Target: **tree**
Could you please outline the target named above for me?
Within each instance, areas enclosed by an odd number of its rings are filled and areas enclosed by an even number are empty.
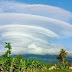
[[[68,52],[65,51],[67,50],[61,49],[61,50],[57,58],[62,64],[65,69],[65,63],[67,63],[67,56]]]
[[[10,72],[11,60],[12,62],[11,56],[8,55],[11,54],[11,48],[12,50],[10,42],[6,43],[8,42],[5,42],[6,46],[4,47],[9,49],[5,52],[6,53],[2,55],[1,61],[3,61],[3,63],[2,63],[4,71],[8,70],[6,71]]]
[[[20,53],[17,57],[17,59],[21,60],[22,58],[23,60],[23,57]]]
[[[5,48],[8,48],[7,53],[9,58],[9,54],[11,54],[11,50],[12,48],[10,42],[6,43],[8,42],[5,42],[6,45]]]

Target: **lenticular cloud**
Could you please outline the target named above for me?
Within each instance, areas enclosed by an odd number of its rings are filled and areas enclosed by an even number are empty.
[[[1,24],[0,29],[0,41],[3,45],[5,41],[6,42],[11,42],[12,46],[12,54],[20,54],[18,53],[27,54],[55,54],[59,52],[60,48],[60,45],[59,47],[51,43],[53,42],[53,41],[63,37],[66,37],[71,36],[72,30],[72,26],[69,24],[65,22],[54,19],[53,19],[46,17],[34,15],[27,14],[23,14],[9,13],[3,13],[1,14],[0,15],[0,20]],[[65,32],[69,32],[68,33],[66,36]],[[2,50],[1,51],[2,53]]]
[[[64,21],[69,22],[70,21],[72,16],[71,17],[72,14],[70,12],[60,8],[52,6],[47,5],[35,4],[24,4],[15,2],[5,1],[1,1],[0,4],[0,13],[4,13],[2,12],[7,13],[21,13],[35,15],[42,16],[51,18]]]
[[[35,54],[38,53],[39,54],[39,51],[37,50],[42,50],[40,53],[41,53],[45,50],[43,50],[42,49],[42,47],[47,48],[48,45],[52,45],[49,43],[53,41],[53,40],[58,38],[58,35],[51,31],[47,29],[41,27],[28,25],[14,25],[16,24],[12,25],[14,24],[10,25],[1,26],[0,29],[1,33],[0,31],[1,36],[0,34],[1,40],[0,41],[11,42],[12,43],[13,51],[13,52],[18,53],[21,51],[21,53],[30,53],[34,52]],[[37,48],[35,47],[38,46]],[[31,50],[32,47],[32,52]]]
[[[55,41],[55,40],[66,37],[71,37],[72,35],[72,25],[68,23],[71,18],[71,13],[62,9],[55,7],[44,5],[33,5],[17,3],[9,2],[1,2],[0,5],[0,13],[1,11],[0,16],[0,40],[1,44],[0,51],[0,55],[4,53],[5,51],[4,46],[4,42],[11,42],[12,48],[12,54],[54,54],[58,53],[62,46],[58,46],[52,43]],[[4,4],[4,6],[1,5]]]

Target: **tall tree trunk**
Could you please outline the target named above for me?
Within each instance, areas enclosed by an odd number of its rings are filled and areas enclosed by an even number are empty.
[[[64,68],[65,68],[64,57],[63,60],[63,64]]]

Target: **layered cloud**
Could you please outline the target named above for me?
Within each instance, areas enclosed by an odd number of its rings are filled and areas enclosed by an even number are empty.
[[[18,53],[23,54],[57,54],[60,50],[60,49],[64,47],[65,46],[60,45],[56,45],[53,43],[54,41],[59,39],[61,38],[72,37],[72,25],[70,24],[69,23],[71,19],[71,13],[63,9],[56,7],[46,5],[32,4],[33,5],[28,4],[24,4],[13,2],[6,1],[4,2],[0,2],[0,41],[1,45],[0,50],[0,55],[4,53],[7,50],[5,49],[4,48],[4,42],[11,42],[12,48],[12,54],[20,54]]]
[[[72,25],[68,23],[54,19],[46,17],[34,15],[29,14],[25,14],[11,13],[12,14],[8,13],[1,13],[0,16],[0,21],[1,25],[13,24],[17,24],[28,25],[38,26],[43,27],[47,29],[49,29],[54,32],[61,36],[62,37],[72,36]]]
[[[19,52],[24,53],[32,53],[32,52],[36,54],[39,54],[37,53],[42,54],[43,52],[44,51],[44,54],[48,52],[45,52],[44,49],[47,48],[45,49],[49,48],[46,46],[50,45],[48,46],[52,45],[49,43],[53,41],[53,39],[55,39],[59,38],[59,36],[53,32],[47,29],[41,27],[28,25],[17,25],[13,24],[15,25],[9,25],[1,26],[0,28],[0,32],[1,36],[0,34],[1,40],[0,41],[11,42],[12,44],[13,49],[12,52],[13,54],[17,53],[18,55]],[[42,50],[41,52],[39,51]],[[37,46],[39,47],[36,47]]]
[[[27,54],[25,53],[29,54],[27,53],[32,54],[30,53],[35,54],[55,54],[59,52],[62,46],[57,46],[51,43],[53,42],[53,41],[58,39],[61,38],[65,37],[72,36],[72,26],[69,24],[65,22],[54,19],[53,19],[46,17],[34,15],[27,14],[23,14],[9,13],[4,13],[0,14],[0,24],[1,22],[0,31],[0,40],[2,43],[3,44],[5,42],[11,42],[13,48],[12,50],[12,54],[24,53]]]
[[[71,18],[72,18],[71,14],[72,15],[72,13],[70,13],[70,12],[60,8],[52,6],[47,5],[35,4],[24,4],[15,2],[7,1],[1,1],[0,4],[0,12],[3,13],[1,12],[8,13],[22,13],[36,15],[43,16],[56,19],[59,20],[65,21],[68,22],[72,20]]]

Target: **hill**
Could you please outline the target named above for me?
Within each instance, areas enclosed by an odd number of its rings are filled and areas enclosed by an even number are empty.
[[[30,59],[31,60],[32,59],[37,60],[43,63],[50,64],[54,64],[58,62],[57,58],[56,60],[57,56],[58,55],[39,55],[29,54],[25,54],[23,55],[24,59]],[[16,57],[18,55],[14,55],[11,57]]]
[[[24,59],[30,59],[31,61],[31,59],[40,61],[41,62],[47,64],[57,64],[58,62],[57,58],[56,60],[57,56],[58,55],[41,55],[29,54],[24,54],[22,55]],[[72,56],[68,56],[67,59],[69,63],[72,63]],[[12,57],[16,57],[18,55],[12,55]],[[1,56],[0,55],[0,57],[1,57]]]

